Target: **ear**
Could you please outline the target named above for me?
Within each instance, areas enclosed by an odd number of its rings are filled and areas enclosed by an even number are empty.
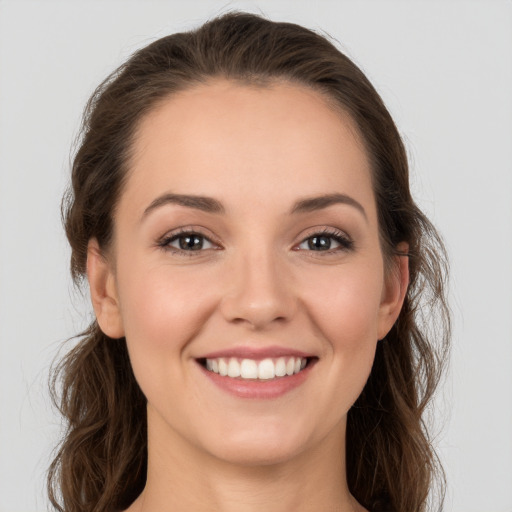
[[[124,330],[119,305],[116,281],[111,266],[101,251],[96,239],[91,239],[88,244],[87,257],[87,275],[89,283],[91,298],[97,321],[103,333],[112,338],[120,338],[124,336]]]
[[[383,339],[391,329],[398,318],[406,295],[409,282],[409,259],[407,254],[409,247],[405,241],[396,246],[396,252],[401,254],[394,254],[392,265],[385,277],[385,281],[383,289],[379,311],[378,336],[379,340]]]

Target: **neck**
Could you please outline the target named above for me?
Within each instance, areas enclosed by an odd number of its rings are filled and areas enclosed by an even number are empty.
[[[264,464],[234,463],[219,459],[184,440],[179,434],[171,430],[148,411],[148,469],[146,487],[141,495],[127,512],[182,512],[193,510],[197,512],[254,512],[264,510],[268,512],[281,512],[293,510],[297,512],[324,511],[351,512],[364,510],[350,494],[346,482],[345,453],[345,422],[320,442],[284,461],[273,461]],[[162,443],[164,430],[166,442]]]

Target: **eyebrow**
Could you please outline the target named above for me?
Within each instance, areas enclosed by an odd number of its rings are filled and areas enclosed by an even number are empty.
[[[142,216],[142,220],[152,211],[162,206],[170,204],[174,204],[203,211],[207,213],[224,214],[225,209],[221,202],[214,198],[203,196],[166,193],[156,198],[144,211]],[[367,220],[366,212],[363,206],[352,197],[345,194],[335,193],[301,199],[294,204],[290,212],[291,214],[304,213],[320,210],[336,204],[343,204],[351,206],[357,209],[363,216]]]
[[[186,207],[200,210],[209,213],[224,214],[225,210],[221,202],[213,198],[202,196],[167,193],[153,200],[150,205],[145,209],[141,219],[143,219],[152,211],[162,206],[169,204],[175,204]]]
[[[366,212],[362,204],[350,196],[345,194],[335,193],[333,194],[327,194],[303,199],[296,202],[291,211],[291,213],[302,213],[320,210],[336,204],[343,204],[351,206],[357,209],[363,216],[367,220],[368,220]]]

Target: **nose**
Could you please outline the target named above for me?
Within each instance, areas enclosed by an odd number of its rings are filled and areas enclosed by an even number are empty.
[[[226,320],[232,323],[245,324],[253,330],[263,330],[277,323],[284,323],[290,320],[296,311],[297,301],[293,288],[293,278],[283,258],[273,254],[269,251],[248,254],[246,253],[237,255],[225,277],[227,284],[225,293],[220,305],[221,312]]]

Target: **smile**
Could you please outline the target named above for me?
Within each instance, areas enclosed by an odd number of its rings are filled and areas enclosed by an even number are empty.
[[[288,347],[287,346],[237,346],[208,353],[195,359],[196,366],[207,379],[211,383],[216,387],[239,398],[250,399],[274,399],[284,395],[306,382],[319,359],[316,354]]]
[[[223,377],[257,380],[267,380],[289,376],[300,373],[306,366],[309,358],[288,356],[290,357],[267,358],[260,360],[250,359],[246,358],[242,359],[233,357],[229,358],[208,358],[204,360],[206,369]]]

